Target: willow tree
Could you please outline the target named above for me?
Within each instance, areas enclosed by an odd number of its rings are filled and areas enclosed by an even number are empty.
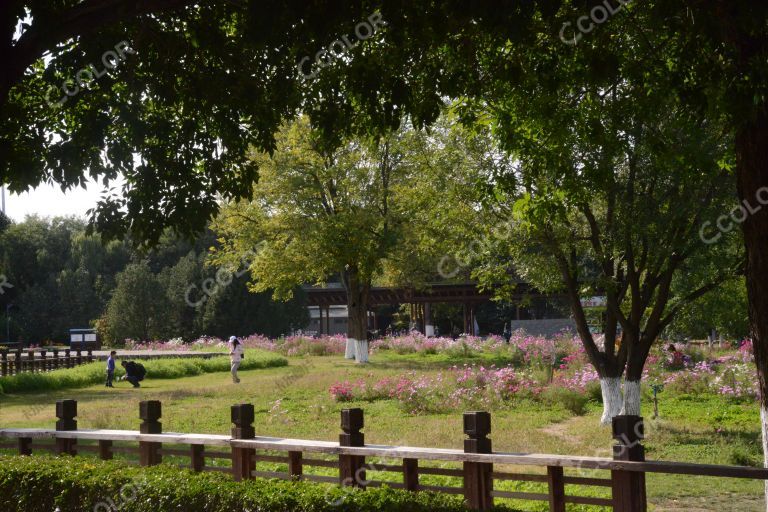
[[[223,248],[214,256],[222,263],[230,259],[238,260],[244,252],[253,250],[256,254],[249,266],[254,291],[273,290],[277,299],[289,298],[295,286],[306,283],[323,283],[335,276],[339,277],[347,293],[348,321],[347,357],[366,363],[368,357],[367,334],[369,294],[374,278],[381,273],[383,261],[392,251],[399,238],[400,228],[404,221],[394,191],[407,179],[409,170],[403,159],[397,136],[368,140],[350,140],[333,149],[327,149],[304,117],[295,123],[286,124],[277,135],[277,145],[274,154],[254,153],[253,158],[260,168],[260,178],[253,188],[253,200],[226,204],[215,224]]]

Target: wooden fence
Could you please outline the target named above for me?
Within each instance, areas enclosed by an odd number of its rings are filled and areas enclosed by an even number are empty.
[[[77,401],[61,400],[56,403],[57,429],[0,429],[0,441],[14,439],[13,443],[0,444],[0,449],[16,449],[20,455],[29,455],[38,450],[49,450],[59,454],[75,455],[79,452],[92,452],[102,459],[112,459],[115,453],[129,454],[143,466],[159,465],[165,456],[189,458],[189,463],[180,466],[196,471],[229,471],[237,481],[256,477],[310,480],[362,488],[386,485],[411,491],[431,491],[464,496],[467,505],[474,510],[489,510],[495,498],[548,501],[550,511],[564,512],[567,503],[604,506],[619,512],[641,512],[647,509],[645,476],[648,472],[768,480],[768,469],[759,468],[651,461],[644,458],[642,417],[621,415],[613,420],[614,456],[610,458],[493,452],[488,436],[491,431],[491,416],[486,412],[464,413],[464,450],[372,445],[364,443],[364,418],[362,409],[346,409],[341,412],[341,432],[338,442],[300,440],[256,436],[254,425],[254,407],[247,403],[231,407],[232,435],[217,435],[162,433],[160,401],[141,401],[139,415],[141,422],[139,431],[77,429]],[[495,484],[505,481],[540,482],[547,492],[513,492],[495,489]],[[566,486],[602,487],[610,497],[577,496],[566,493]],[[423,485],[419,478],[424,475],[454,476],[462,486]],[[307,473],[305,467],[333,468],[339,473],[334,477]],[[607,477],[581,476],[564,473],[569,468],[607,473]],[[288,469],[282,471],[256,471],[258,462],[277,463]],[[368,477],[373,473],[397,473],[397,481],[378,481]],[[398,464],[366,464],[366,457],[402,461]],[[437,462],[461,463],[457,468],[433,467],[423,464]],[[546,472],[534,473],[510,472],[515,467],[540,468]],[[208,465],[209,460],[230,460],[231,466]]]
[[[76,350],[52,348],[53,349],[30,349],[24,350],[18,349],[11,351],[4,349],[0,349],[0,377],[18,374],[24,372],[44,372],[64,368],[72,368],[81,364],[93,362],[94,358],[91,350]]]

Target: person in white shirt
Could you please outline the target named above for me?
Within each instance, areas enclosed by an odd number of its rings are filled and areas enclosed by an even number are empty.
[[[230,351],[229,353],[231,361],[231,370],[232,378],[234,383],[241,383],[237,373],[242,359],[244,356],[244,350],[242,345],[239,341],[236,336],[231,336],[229,339]]]

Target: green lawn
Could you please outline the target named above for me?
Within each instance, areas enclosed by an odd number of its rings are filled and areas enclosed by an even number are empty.
[[[444,355],[399,355],[379,352],[368,366],[360,366],[338,357],[289,358],[290,366],[243,371],[241,385],[232,384],[228,373],[220,372],[175,379],[145,381],[141,389],[133,389],[125,382],[110,390],[98,385],[83,388],[41,393],[0,395],[0,427],[54,427],[56,399],[71,398],[79,400],[79,427],[88,428],[138,429],[138,401],[157,398],[163,402],[163,427],[165,431],[227,434],[230,428],[229,409],[232,404],[247,402],[256,406],[256,430],[259,435],[335,440],[339,433],[339,411],[346,407],[362,407],[365,411],[365,436],[368,443],[433,447],[461,448],[463,441],[461,412],[416,416],[404,414],[394,401],[335,403],[327,391],[335,381],[392,376],[412,370],[429,373],[454,364],[464,363]],[[645,403],[647,457],[651,459],[724,464],[761,464],[758,405],[734,402],[719,396],[669,396],[661,393],[660,419],[651,421],[651,403]],[[575,416],[563,407],[523,401],[510,408],[492,410],[493,428],[492,436],[494,450],[600,456],[609,456],[612,442],[609,429],[599,426],[600,405],[592,402],[583,416]],[[648,495],[655,510],[764,510],[761,482],[700,477],[648,475]],[[517,502],[513,505],[525,510],[548,510],[544,502]],[[537,491],[537,484],[510,483],[504,489]],[[424,483],[458,485],[448,477],[425,478]],[[594,507],[575,507],[571,510],[600,510]]]

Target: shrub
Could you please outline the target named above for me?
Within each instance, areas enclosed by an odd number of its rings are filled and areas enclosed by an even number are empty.
[[[105,378],[105,362],[95,362],[70,369],[63,369],[45,373],[21,373],[17,375],[0,378],[0,393],[11,393],[68,389],[89,386],[103,382]],[[174,359],[161,359],[141,361],[147,371],[147,379],[169,379],[209,373],[229,371],[231,362],[228,357],[216,357],[208,359],[196,358]],[[287,360],[278,356],[248,350],[246,357],[242,362],[240,369],[245,370],[287,366]],[[121,375],[122,370],[118,363],[116,375]]]
[[[146,468],[133,468],[115,461],[106,462],[66,457],[0,457],[0,499],[4,512],[48,511],[85,512],[108,510],[118,509],[122,512],[229,512],[239,510],[258,510],[262,512],[287,512],[291,511],[314,512],[369,512],[392,511],[415,512],[465,512],[461,497],[424,492],[415,493],[387,488],[370,488],[363,492],[313,483],[272,480],[233,481],[230,476],[217,473],[196,473],[164,465]],[[497,510],[510,510],[499,506]]]
[[[558,404],[573,414],[578,416],[583,415],[586,411],[586,406],[589,401],[589,396],[583,393],[556,386],[552,386],[545,390],[541,396],[544,401],[553,404]]]

